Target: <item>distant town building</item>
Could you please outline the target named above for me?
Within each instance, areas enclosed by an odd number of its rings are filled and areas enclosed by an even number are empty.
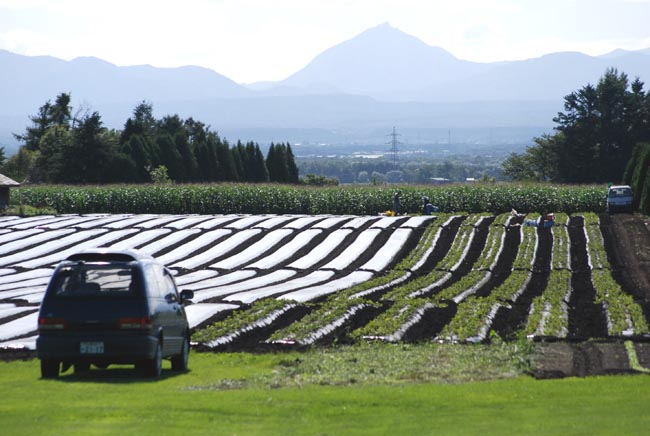
[[[451,183],[450,179],[441,177],[433,177],[429,179],[432,184],[439,185]]]
[[[1,174],[0,175],[0,209],[5,209],[9,204],[10,193],[9,192],[10,188],[13,187],[20,186],[19,183]]]

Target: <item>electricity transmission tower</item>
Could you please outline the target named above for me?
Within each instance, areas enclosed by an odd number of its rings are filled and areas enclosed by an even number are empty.
[[[386,135],[392,138],[387,144],[391,145],[391,149],[390,151],[392,155],[393,164],[397,167],[398,153],[399,151],[397,146],[402,144],[401,142],[397,141],[397,136],[401,136],[400,134],[396,133],[396,129],[394,126],[392,131],[393,132],[388,135]]]

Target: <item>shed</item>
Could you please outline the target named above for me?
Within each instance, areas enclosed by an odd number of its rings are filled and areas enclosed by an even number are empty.
[[[0,174],[0,210],[6,208],[9,204],[9,200],[10,196],[9,192],[11,187],[16,187],[21,185],[10,178]]]

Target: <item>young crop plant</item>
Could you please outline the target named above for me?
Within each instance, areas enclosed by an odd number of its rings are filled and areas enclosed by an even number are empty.
[[[556,216],[556,225],[551,229],[553,236],[552,268],[557,270],[570,268],[570,240],[568,232],[568,222],[569,218],[567,214],[559,213]]]
[[[648,325],[640,305],[635,302],[632,296],[623,292],[620,286],[611,275],[611,271],[606,269],[592,271],[592,279],[594,287],[596,290],[596,303],[602,303],[606,310],[608,333],[611,336],[630,336],[646,334],[649,332]]]
[[[521,241],[516,259],[513,264],[513,270],[528,270],[532,269],[534,259],[537,248],[538,241],[537,234],[537,227],[533,226],[523,225],[521,227]],[[526,216],[526,221],[531,221],[529,220],[537,221],[541,215],[537,214],[530,214]]]
[[[525,331],[526,335],[531,336],[565,338],[568,333],[568,304],[569,298],[572,291],[571,284],[571,272],[567,270],[554,270],[550,272],[548,284],[542,295],[534,299],[531,307]]]
[[[572,292],[571,283],[570,256],[570,241],[568,231],[568,215],[561,213],[556,213],[556,226],[551,228],[553,237],[552,266],[547,286],[542,295],[535,298],[530,309],[527,324],[525,328],[525,333],[530,336],[566,337],[568,330],[568,308],[567,303]]]
[[[602,234],[600,230],[600,220],[597,214],[591,213],[584,213],[584,230],[588,248],[587,252],[589,260],[589,266],[593,269],[611,268],[607,257]]]
[[[213,348],[228,344],[234,341],[243,334],[251,331],[255,329],[265,327],[290,310],[299,307],[300,303],[284,300],[279,300],[270,298],[256,301],[248,310],[240,309],[235,311],[228,317],[194,333],[192,339],[206,345],[208,348]]]
[[[504,245],[507,224],[510,218],[510,214],[502,214],[497,216],[490,226],[490,232],[486,241],[486,244],[479,258],[472,268],[475,270],[486,270],[491,271],[494,267]]]

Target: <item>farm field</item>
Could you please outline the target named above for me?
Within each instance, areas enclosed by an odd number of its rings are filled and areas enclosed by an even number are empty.
[[[0,217],[0,347],[7,349],[34,349],[37,311],[53,267],[68,255],[83,248],[100,247],[136,248],[163,260],[175,273],[179,288],[195,291],[194,304],[187,307],[195,350],[256,350],[371,341],[400,342],[428,341],[486,343],[495,337],[578,341],[592,339],[647,340],[650,305],[647,271],[650,235],[642,217],[597,215],[593,213],[556,214],[556,226],[549,229],[522,225],[523,220],[506,214],[477,213],[395,217],[335,215],[213,215],[105,214],[20,217]],[[524,220],[535,220],[539,214],[529,214]]]

